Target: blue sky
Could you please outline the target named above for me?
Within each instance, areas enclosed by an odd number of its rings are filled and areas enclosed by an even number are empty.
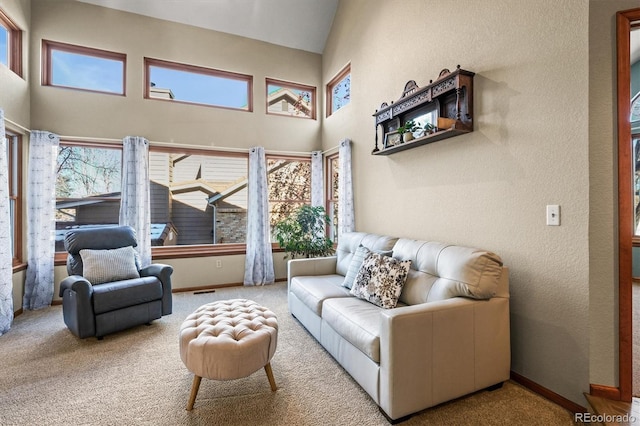
[[[123,69],[123,65],[120,61],[70,53],[58,50],[52,50],[52,62],[53,66],[52,73],[52,84],[57,85],[115,93],[123,93],[123,81],[122,77]]]
[[[161,67],[150,66],[150,80],[159,88],[170,89],[174,95],[174,100],[203,104],[245,109],[248,105],[248,96],[247,83],[244,81]],[[52,54],[52,83],[56,85],[100,91],[114,93],[123,93],[122,82],[123,69],[120,61],[67,52],[53,49]]]
[[[170,89],[175,96],[175,100],[205,104],[238,108],[246,108],[248,103],[247,92],[247,83],[243,81],[184,71],[151,66],[150,69],[150,80],[155,84],[157,88]]]
[[[0,63],[4,64],[4,65],[8,66],[8,32],[4,27],[0,26]]]

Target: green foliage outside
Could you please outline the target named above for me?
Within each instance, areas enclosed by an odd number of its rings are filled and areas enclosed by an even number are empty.
[[[301,257],[305,258],[327,256],[334,253],[333,243],[329,238],[325,236],[325,226],[331,222],[323,207],[313,207],[309,205],[303,205],[286,218],[276,224],[273,229],[273,234],[279,244],[292,258]]]

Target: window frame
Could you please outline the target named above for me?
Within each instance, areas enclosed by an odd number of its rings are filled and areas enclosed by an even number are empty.
[[[8,52],[8,68],[20,77],[23,78],[23,70],[22,31],[16,23],[0,8],[0,26],[4,27],[7,30],[8,36],[7,48]]]
[[[43,86],[55,87],[93,93],[96,93],[119,96],[126,96],[126,81],[127,55],[122,53],[60,42],[42,39],[42,61],[41,84]],[[121,62],[122,66],[122,93],[83,88],[56,84],[53,83],[53,66],[52,53],[54,50],[80,55],[94,57],[102,59],[113,60]]]
[[[8,169],[9,199],[14,203],[13,244],[14,250],[12,254],[12,263],[13,269],[24,264],[22,257],[23,247],[22,248],[23,223],[22,219],[23,209],[23,199],[22,195],[23,187],[23,181],[22,177],[23,173],[22,154],[22,135],[5,129],[5,135],[2,135],[7,139],[8,161]]]
[[[253,112],[253,76],[251,75],[205,67],[147,57],[144,57],[144,79],[143,98],[155,101],[159,101],[224,109],[236,111],[249,112]],[[150,96],[151,81],[150,68],[153,66],[178,71],[189,72],[212,77],[224,78],[234,80],[247,82],[247,109],[226,106],[209,104],[171,99],[165,99]]]
[[[331,207],[333,203],[337,204],[339,200],[335,195],[336,191],[334,191],[333,178],[333,172],[334,170],[332,166],[334,160],[338,160],[338,174],[339,172],[339,152],[334,153],[326,156],[325,159],[326,162],[325,167],[325,210],[330,219],[331,224],[327,227],[326,232],[327,236],[335,243],[337,243],[338,233],[338,223],[333,223],[333,210]]]
[[[328,117],[345,107],[346,105],[342,107],[337,110],[333,111],[333,91],[336,85],[342,81],[346,76],[351,74],[351,64],[349,63],[341,70],[327,83],[326,88],[326,117]]]
[[[282,80],[266,77],[265,80],[265,110],[267,115],[279,116],[317,120],[317,88],[314,86],[306,85]],[[269,85],[276,85],[280,87],[296,90],[306,91],[311,93],[310,107],[310,117],[285,114],[280,114],[269,111],[269,103],[268,99],[269,95]]]

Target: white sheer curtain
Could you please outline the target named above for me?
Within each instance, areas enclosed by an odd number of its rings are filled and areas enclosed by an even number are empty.
[[[244,285],[261,285],[275,282],[275,277],[270,236],[268,194],[266,164],[264,148],[260,147],[250,148],[249,159],[248,202],[246,255],[244,281]]]
[[[121,203],[119,217],[119,224],[131,226],[135,230],[138,244],[136,249],[140,257],[141,268],[151,264],[150,193],[148,158],[149,143],[144,137],[128,136],[123,139],[123,158]]]
[[[56,195],[55,191],[56,173],[56,166],[59,143],[59,136],[46,131],[32,131],[29,143],[28,177],[27,190],[27,215],[28,227],[27,240],[28,262],[25,285],[25,294],[23,300],[23,308],[34,310],[49,306],[53,298],[54,286],[55,221],[55,213]]]
[[[10,328],[13,320],[12,271],[12,235],[10,209],[8,165],[8,149],[5,137],[4,112],[0,108],[0,335],[5,334]]]
[[[352,174],[351,149],[351,140],[345,139],[340,142],[339,149],[339,158],[338,203],[338,236],[345,232],[351,232],[355,230],[354,203],[353,193]]]
[[[311,154],[311,205],[315,207],[318,206],[324,206],[324,185],[323,162],[323,158],[322,151],[313,151]]]

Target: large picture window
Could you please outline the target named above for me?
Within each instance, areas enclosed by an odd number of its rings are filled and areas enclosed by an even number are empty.
[[[145,98],[226,108],[247,111],[253,111],[252,98],[252,76],[202,67],[148,58],[145,58]]]
[[[0,63],[13,71],[13,72],[22,77],[22,32],[18,26],[9,17],[1,8],[0,11]]]
[[[311,200],[311,163],[309,158],[289,157],[274,156],[268,155],[267,158],[268,188],[270,219],[270,224],[272,227],[277,223],[289,216],[298,208],[305,204],[310,204]]]
[[[177,256],[197,253],[210,254],[212,250],[221,251],[243,252],[246,241],[248,195],[248,154],[161,146],[151,146],[149,156],[151,238],[155,256]],[[57,164],[56,201],[56,251],[64,253],[64,237],[69,230],[80,227],[112,226],[118,224],[121,192],[122,146],[116,143],[112,144],[62,141],[60,145]],[[275,224],[301,205],[310,203],[310,159],[305,157],[267,156],[271,224]]]
[[[22,198],[21,194],[22,190],[22,169],[21,136],[8,132],[4,136],[6,141],[8,165],[8,175],[10,207],[10,218],[12,237],[13,266],[20,264],[22,260]]]
[[[280,115],[295,117],[316,119],[316,87],[267,78],[266,83],[267,114]]]
[[[156,230],[156,237],[152,236],[152,245],[159,246],[246,243],[248,155],[243,153],[230,153],[201,150],[182,150],[171,148],[152,147],[150,152],[151,210],[152,233]]]
[[[43,66],[42,73],[42,85],[53,86],[112,94],[125,95],[125,81],[126,55],[124,54],[69,44],[43,40],[42,57]]]
[[[119,214],[121,190],[122,147],[118,145],[96,145],[61,142],[57,159],[56,194],[56,251],[64,251],[64,237],[68,230],[79,227],[90,227],[112,225],[117,225],[119,221]]]
[[[327,85],[326,95],[327,109],[327,117],[331,115],[348,104],[350,103],[351,77],[350,63],[334,77]]]

